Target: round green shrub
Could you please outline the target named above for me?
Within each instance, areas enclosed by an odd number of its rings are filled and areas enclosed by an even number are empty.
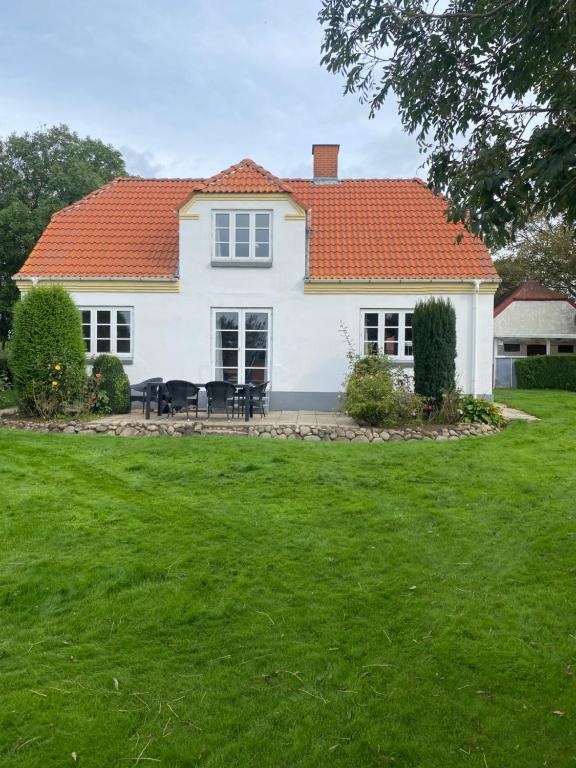
[[[13,333],[10,348],[10,364],[18,406],[21,412],[31,415],[52,416],[64,412],[67,407],[75,406],[81,397],[86,375],[86,352],[82,334],[80,313],[70,296],[60,285],[33,287],[15,307]]]
[[[130,411],[130,387],[129,380],[124,370],[122,363],[119,358],[109,354],[103,354],[94,358],[93,363],[92,373],[94,377],[100,377],[100,387],[105,392],[108,397],[108,403],[112,413],[126,413]]]

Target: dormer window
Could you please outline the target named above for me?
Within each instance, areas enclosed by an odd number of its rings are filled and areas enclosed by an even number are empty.
[[[271,261],[271,211],[213,211],[213,264],[239,265],[243,264],[256,265],[268,265]]]

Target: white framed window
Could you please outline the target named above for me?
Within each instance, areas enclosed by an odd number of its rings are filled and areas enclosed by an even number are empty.
[[[271,235],[272,215],[271,211],[213,211],[213,260],[226,262],[245,261],[256,263],[265,263],[270,261],[272,257],[272,244]]]
[[[413,360],[412,335],[412,318],[413,310],[381,309],[362,310],[362,353],[367,356],[381,352],[393,358]]]
[[[114,354],[121,358],[131,358],[133,351],[133,309],[126,307],[80,307],[84,342],[88,355],[107,354]]]
[[[213,367],[215,380],[225,380],[235,384],[251,383],[256,384],[269,380],[271,325],[271,309],[221,309],[213,309]]]

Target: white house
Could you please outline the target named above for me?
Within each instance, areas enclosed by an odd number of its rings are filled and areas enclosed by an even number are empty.
[[[460,387],[466,392],[490,397],[492,385],[493,298],[498,278],[486,247],[466,233],[444,218],[445,201],[432,193],[420,179],[338,179],[338,145],[315,145],[313,179],[280,179],[247,159],[207,179],[157,179],[119,178],[55,214],[15,281],[23,293],[33,284],[54,281],[66,286],[81,310],[88,353],[113,352],[123,360],[132,383],[155,375],[201,382],[222,378],[237,382],[270,380],[272,409],[330,409],[335,406],[347,369],[346,348],[340,328],[346,328],[357,352],[370,352],[380,347],[400,365],[412,365],[411,315],[417,301],[433,296],[450,298],[457,316],[457,374]]]
[[[494,310],[494,368],[495,386],[516,387],[515,361],[519,358],[536,355],[551,355],[574,354],[576,350],[576,302],[541,285],[532,279],[520,285],[501,302]]]

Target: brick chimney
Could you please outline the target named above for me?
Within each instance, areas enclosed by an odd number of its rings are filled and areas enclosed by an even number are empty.
[[[336,183],[338,180],[338,162],[339,144],[315,144],[312,146],[313,164],[313,175],[315,183]]]

